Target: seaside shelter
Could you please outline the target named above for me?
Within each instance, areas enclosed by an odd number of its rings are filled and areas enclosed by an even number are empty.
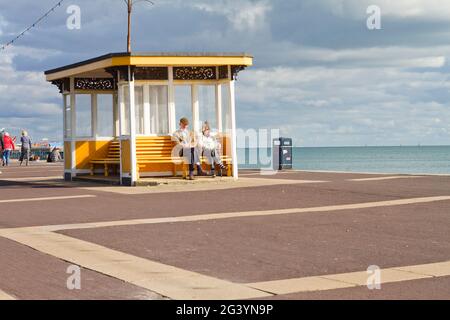
[[[175,142],[171,135],[178,129],[178,122],[181,117],[189,117],[192,131],[200,135],[202,124],[207,120],[222,146],[222,158],[230,168],[228,175],[238,178],[238,166],[236,144],[236,124],[235,83],[238,73],[253,64],[253,56],[243,53],[112,53],[88,60],[46,71],[46,79],[58,87],[63,98],[63,106],[65,167],[64,178],[69,181],[79,175],[101,175],[119,178],[122,185],[134,186],[141,177],[177,176],[185,174],[186,166],[174,151]]]

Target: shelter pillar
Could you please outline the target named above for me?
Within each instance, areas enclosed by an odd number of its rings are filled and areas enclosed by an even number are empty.
[[[76,121],[76,104],[75,85],[75,81],[74,77],[70,77],[70,100],[71,114],[70,118],[71,122],[70,127],[71,125],[70,144],[70,175],[66,175],[66,180],[72,180],[76,175],[76,138],[77,134]]]
[[[130,136],[130,155],[131,171],[130,175],[131,180],[130,182],[131,186],[135,185],[137,181],[137,174],[136,139],[136,124],[135,101],[135,90],[134,73],[129,65],[128,70],[128,77],[129,87],[128,85],[129,93],[129,117],[128,122],[129,120]]]
[[[169,129],[169,133],[171,134],[177,130],[177,121],[176,117],[175,100],[175,90],[173,72],[173,67],[169,66],[171,67],[168,67],[168,107]]]
[[[234,179],[238,180],[238,170],[237,147],[237,135],[236,120],[235,87],[235,81],[232,74],[231,70],[231,66],[229,66],[229,80],[230,78],[229,85],[229,106],[231,122],[231,146],[233,170],[233,175]]]
[[[120,136],[120,124],[119,109],[119,105],[118,94],[116,91],[113,95],[113,123],[114,121],[113,128],[113,136],[116,137]]]

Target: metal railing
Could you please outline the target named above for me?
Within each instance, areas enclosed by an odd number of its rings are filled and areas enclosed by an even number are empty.
[[[47,160],[49,153],[50,155],[51,149],[49,148],[32,148],[30,153],[30,157],[38,156],[40,159],[41,160]],[[21,154],[20,150],[15,150],[13,151],[12,152],[10,158],[13,159],[19,159]],[[62,151],[60,151],[60,156],[61,154],[62,159],[64,159],[64,152]]]

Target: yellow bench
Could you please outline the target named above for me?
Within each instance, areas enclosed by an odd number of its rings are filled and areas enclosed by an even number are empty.
[[[165,136],[161,137],[140,137],[136,139],[137,169],[138,179],[141,172],[144,172],[146,167],[150,165],[156,165],[160,164],[165,165],[171,165],[173,176],[176,176],[179,168],[180,168],[183,173],[183,177],[186,177],[188,173],[188,165],[184,163],[185,158],[172,155],[176,142],[169,136]],[[90,173],[93,177],[96,165],[103,165],[105,178],[109,176],[109,171],[111,167],[116,167],[120,166],[120,142],[116,140],[109,142],[107,157],[103,158],[98,158],[90,160]],[[228,156],[222,156],[221,159],[224,164],[228,166],[227,176],[232,176],[232,159]],[[201,157],[201,162],[206,164],[206,157]]]
[[[232,158],[228,156],[222,156],[220,157],[223,164],[227,166],[227,175],[228,177],[232,176]],[[202,156],[200,159],[202,164],[207,164],[207,158]]]
[[[172,137],[168,136],[164,136],[162,137],[152,137],[138,138],[136,141],[137,167],[138,171],[138,177],[143,170],[147,165],[156,164],[167,164],[172,165],[173,176],[176,176],[178,166],[184,166],[184,159],[181,157],[173,156],[172,153],[176,143],[175,141],[172,141]]]
[[[115,167],[120,166],[120,142],[116,140],[112,140],[109,144],[107,157],[105,158],[92,159],[90,162],[90,175],[93,176],[94,174],[96,164],[97,165],[103,165],[104,167],[104,176],[107,177],[109,176],[109,168],[111,167]]]
[[[171,139],[173,138],[169,136],[164,136],[162,137],[146,137],[138,138],[136,142],[137,163],[138,175],[139,178],[141,172],[149,165],[156,164],[168,164],[172,165],[173,176],[176,176],[178,171],[177,169],[181,166],[183,177],[186,177],[188,173],[188,164],[184,163],[185,158],[177,156],[173,156],[173,151],[177,143]],[[227,176],[231,176],[232,172],[231,165],[232,161],[231,157],[225,156],[221,157],[222,162],[228,166]],[[206,158],[201,156],[201,162],[206,164]]]

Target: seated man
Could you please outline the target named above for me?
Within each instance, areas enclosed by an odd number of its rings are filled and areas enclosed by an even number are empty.
[[[179,128],[173,135],[177,143],[176,151],[180,156],[185,158],[185,160],[189,165],[189,180],[194,180],[194,163],[197,167],[198,176],[202,176],[206,175],[202,170],[198,153],[196,146],[197,145],[196,138],[194,133],[189,131],[188,126],[189,126],[189,122],[187,118],[182,118],[180,121]]]

